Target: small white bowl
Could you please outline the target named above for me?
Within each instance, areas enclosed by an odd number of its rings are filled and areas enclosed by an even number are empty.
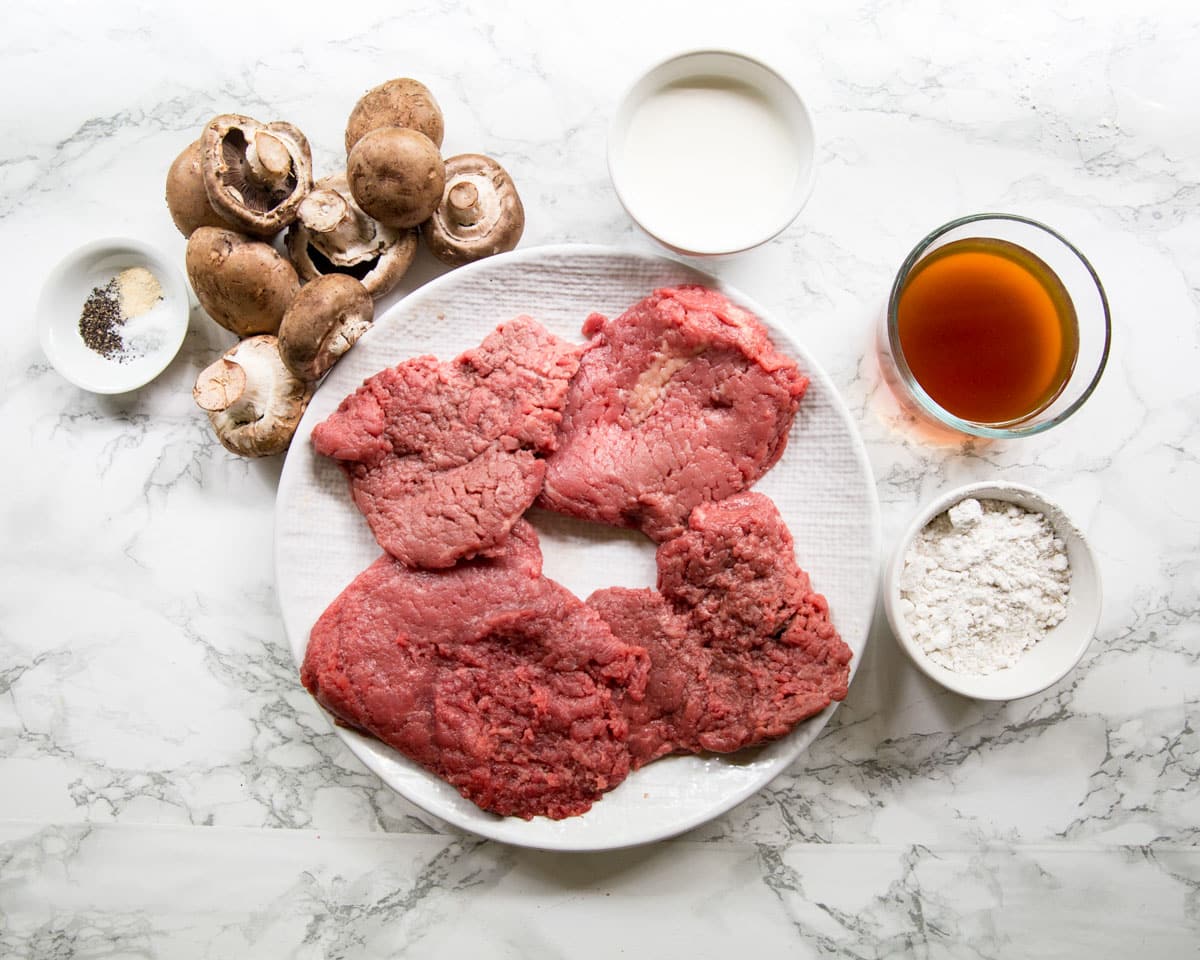
[[[672,251],[691,256],[723,256],[748,250],[772,239],[792,223],[808,199],[814,176],[815,136],[811,116],[797,92],[779,73],[752,57],[724,50],[703,50],[681,54],[655,66],[637,80],[622,97],[609,129],[608,168],[616,194],[631,218],[649,235]]]
[[[45,282],[37,307],[40,344],[48,360],[63,377],[82,389],[101,394],[118,394],[139,388],[160,374],[177,354],[187,330],[190,307],[188,290],[181,271],[158,250],[140,241],[126,238],[109,238],[91,242],[73,251],[52,270]],[[107,358],[86,345],[79,331],[80,315],[93,288],[104,286],[125,268],[141,266],[155,274],[162,288],[162,299],[151,310],[130,322],[130,331],[137,330],[139,350],[122,358]]]
[[[1006,701],[1033,695],[1053,685],[1069,673],[1083,656],[1095,633],[1101,612],[1102,594],[1099,570],[1090,547],[1082,533],[1059,506],[1034,489],[1020,484],[983,482],[962,486],[939,497],[920,511],[902,537],[884,577],[884,599],[886,615],[897,642],[919,669],[943,686],[961,695],[983,700]],[[952,671],[932,661],[914,640],[899,608],[901,576],[906,554],[916,535],[934,518],[966,498],[1008,501],[1046,516],[1066,546],[1071,573],[1067,615],[1012,666],[987,675]]]

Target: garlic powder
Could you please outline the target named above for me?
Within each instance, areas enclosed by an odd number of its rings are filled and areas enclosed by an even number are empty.
[[[900,612],[918,646],[938,665],[956,672],[986,674],[1009,667],[1066,616],[1071,577],[1066,548],[1046,516],[1006,501],[968,498],[933,519],[920,531],[907,551],[900,580]]]
[[[107,359],[123,363],[143,356],[160,348],[164,339],[161,318],[155,319],[151,311],[163,297],[162,287],[157,277],[147,267],[129,267],[111,277],[105,285],[93,288],[81,311],[78,327],[80,337],[86,346]]]

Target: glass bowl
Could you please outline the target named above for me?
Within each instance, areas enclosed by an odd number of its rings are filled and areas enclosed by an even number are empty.
[[[1111,339],[1111,318],[1107,299],[1098,274],[1080,250],[1050,227],[1017,214],[985,213],[962,217],[937,228],[918,243],[900,267],[891,291],[878,343],[883,376],[904,407],[924,419],[967,435],[997,440],[1036,435],[1062,422],[1079,409],[1097,386],[1107,361]],[[950,243],[972,240],[992,245],[993,249],[1016,250],[1023,261],[1044,273],[1056,295],[1074,311],[1077,346],[1074,358],[1057,391],[1051,393],[1043,404],[1026,414],[1006,419],[974,419],[956,414],[942,405],[918,379],[901,343],[901,299],[912,279],[930,263],[929,258]],[[968,378],[971,372],[965,365],[958,374]],[[960,362],[970,364],[963,352]],[[1063,350],[1064,363],[1070,359]]]

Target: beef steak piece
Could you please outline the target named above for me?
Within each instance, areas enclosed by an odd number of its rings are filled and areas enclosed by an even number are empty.
[[[772,501],[759,493],[749,493],[697,507],[690,516],[688,531],[658,547],[658,591],[609,589],[597,592],[587,601],[603,616],[619,639],[647,647],[652,664],[644,696],[621,700],[630,723],[629,746],[636,766],[670,752],[729,752],[783,736],[800,722],[846,696],[852,653],[830,621],[827,600],[813,591],[808,575],[796,564],[792,538]]]
[[[658,542],[680,534],[694,506],[744,491],[778,460],[807,382],[790,359],[775,350],[761,321],[717,292],[697,285],[657,290],[612,321],[595,314],[586,321],[583,332],[591,337],[567,397],[556,451],[549,456],[540,506],[586,519],[639,529]]]
[[[533,527],[519,520],[500,557],[466,561],[449,570],[415,571],[384,554],[336,598],[313,627],[301,673],[302,682],[322,705],[344,723],[380,739],[444,780],[486,811],[528,819],[540,815],[556,819],[583,813],[605,792],[620,783],[630,770],[627,727],[618,699],[643,697],[649,665],[645,649],[618,641],[601,618],[560,585],[541,576],[541,557]]]
[[[614,635],[625,642],[643,646],[649,655],[650,669],[641,699],[623,695],[619,701],[629,723],[628,746],[635,769],[663,756],[679,751],[683,743],[694,739],[691,733],[700,722],[707,703],[706,684],[711,657],[699,635],[689,631],[687,618],[678,613],[657,590],[613,587],[595,591],[586,601],[609,625]]]
[[[540,456],[553,449],[568,384],[578,365],[580,348],[555,337],[527,316],[499,325],[480,345],[447,364],[425,355],[374,374],[312,433],[316,452],[337,459],[350,478],[352,495],[382,549],[414,568],[445,568],[464,558],[501,553],[510,528],[532,503],[542,485],[545,465]]]
[[[715,503],[701,505],[691,514],[687,532],[658,548],[658,588],[675,608],[689,617],[691,629],[700,635],[713,656],[706,714],[697,732],[695,746],[722,753],[786,735],[796,724],[846,696],[852,653],[830,620],[827,599],[812,590],[809,576],[796,563],[793,539],[772,500],[759,493],[747,493]]]

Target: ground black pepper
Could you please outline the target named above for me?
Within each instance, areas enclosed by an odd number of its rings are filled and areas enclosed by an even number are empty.
[[[123,352],[124,344],[119,329],[124,323],[118,291],[119,287],[117,279],[113,278],[106,286],[93,288],[83,307],[79,322],[79,332],[85,344],[91,349],[108,359],[116,359]]]

